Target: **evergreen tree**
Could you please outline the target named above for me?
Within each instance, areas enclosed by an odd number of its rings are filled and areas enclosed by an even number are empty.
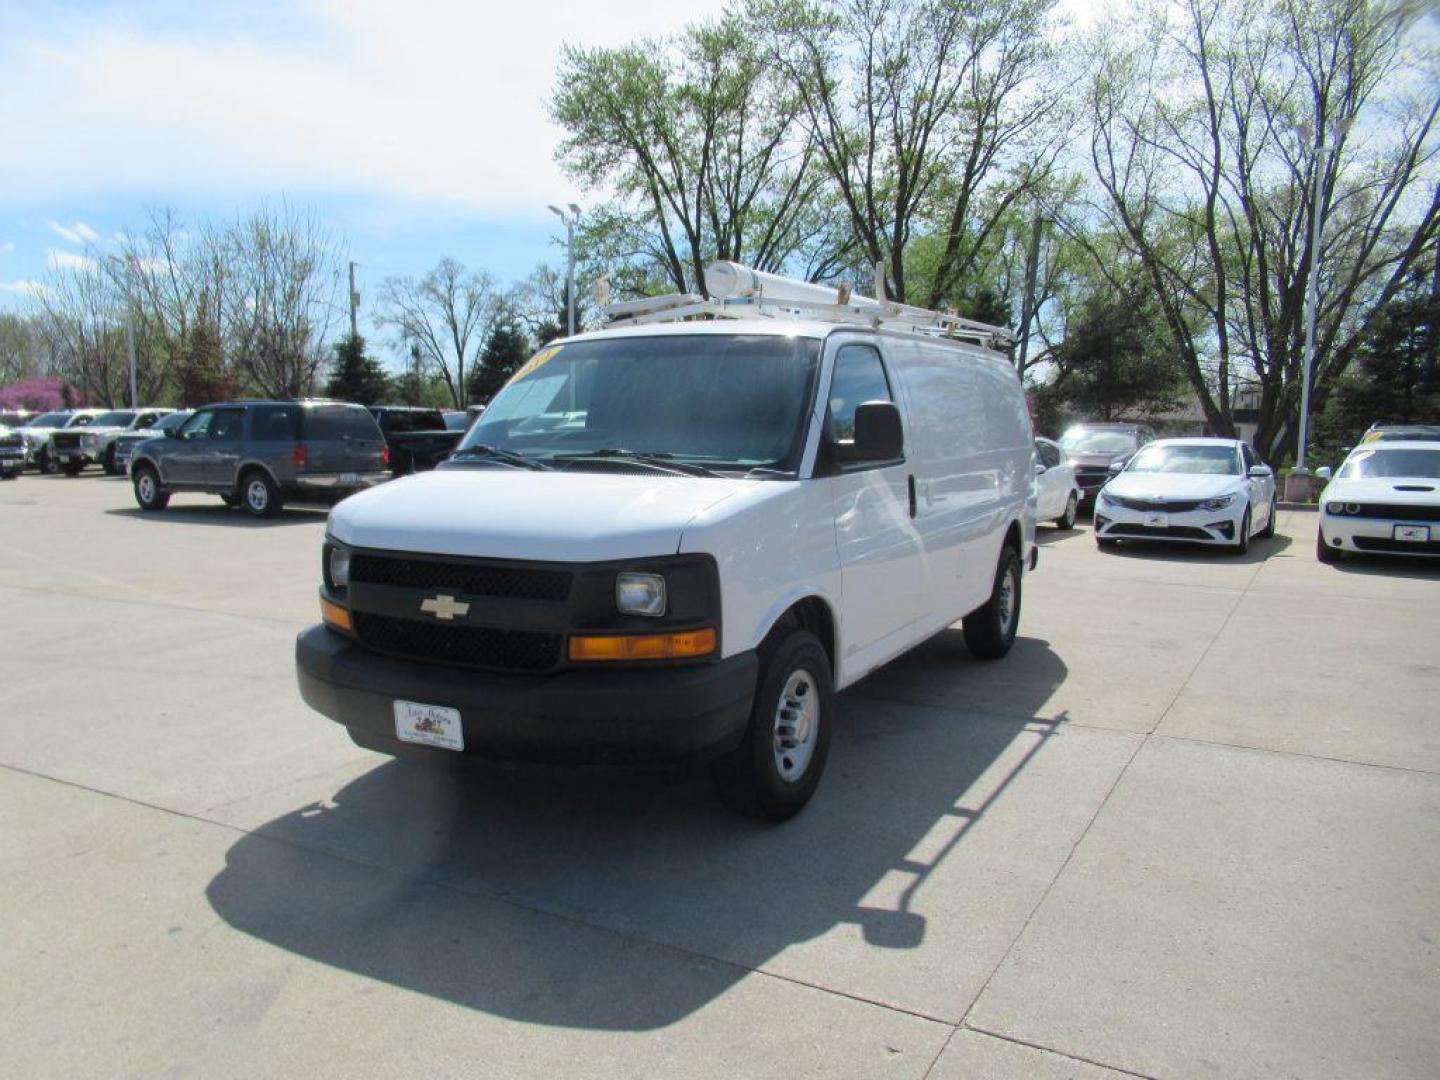
[[[1088,297],[1068,323],[1064,340],[1053,350],[1057,375],[1045,392],[1038,394],[1047,411],[1063,401],[1064,410],[1075,417],[1103,421],[1151,415],[1178,407],[1185,391],[1180,367],[1155,330],[1158,317],[1152,298],[1139,287],[1097,292]]]
[[[223,361],[223,348],[218,331],[208,319],[199,319],[191,328],[183,344],[179,365],[175,375],[180,404],[185,407],[196,407],[236,396],[237,389],[234,379],[225,373]]]
[[[1351,446],[1361,431],[1375,421],[1435,423],[1440,420],[1440,278],[1416,272],[1403,292],[1377,313],[1359,348],[1356,369],[1338,385],[1325,406],[1315,434],[1319,441]]]
[[[366,354],[365,340],[359,334],[346,337],[336,344],[331,377],[325,389],[330,398],[369,406],[382,403],[390,396],[390,381],[379,363]]]
[[[527,359],[529,348],[526,338],[513,318],[508,317],[498,322],[492,330],[469,376],[468,393],[472,404],[485,404]]]

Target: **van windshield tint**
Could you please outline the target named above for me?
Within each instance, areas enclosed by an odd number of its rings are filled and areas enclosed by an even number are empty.
[[[308,440],[379,439],[378,426],[369,411],[359,406],[324,405],[310,407],[304,411],[304,428],[303,437]]]
[[[526,364],[493,400],[462,442],[461,451],[473,445],[488,445],[541,460],[577,456],[604,449],[624,449],[646,454],[664,454],[712,468],[795,470],[804,445],[804,419],[809,416],[820,349],[818,339],[766,335],[718,334],[621,338],[574,343],[544,350]]]
[[[99,427],[121,427],[128,426],[134,419],[136,414],[132,411],[114,411],[101,414],[92,421],[93,425]]]

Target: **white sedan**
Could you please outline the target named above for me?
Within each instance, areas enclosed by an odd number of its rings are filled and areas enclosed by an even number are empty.
[[[1037,457],[1036,468],[1036,521],[1052,521],[1059,529],[1070,529],[1074,526],[1082,493],[1076,478],[1074,467],[1058,443],[1038,436],[1035,440]]]
[[[1227,547],[1237,554],[1247,552],[1250,538],[1273,536],[1277,504],[1276,485],[1271,468],[1254,460],[1250,447],[1240,440],[1212,438],[1161,439],[1144,446],[1099,492],[1095,513],[1095,536],[1100,547],[1110,546],[1122,539],[1169,540]]]
[[[1396,441],[1365,443],[1353,450],[1321,494],[1316,554],[1321,562],[1336,562],[1346,553],[1440,556],[1440,443],[1421,441]]]

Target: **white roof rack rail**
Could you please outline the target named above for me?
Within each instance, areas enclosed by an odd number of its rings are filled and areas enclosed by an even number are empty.
[[[675,321],[697,316],[738,319],[771,318],[797,318],[904,330],[920,334],[971,341],[988,348],[1005,350],[1015,343],[1010,329],[963,318],[954,313],[944,313],[889,301],[884,294],[883,264],[876,267],[876,298],[853,294],[848,284],[835,288],[763,272],[730,261],[715,261],[705,268],[705,284],[710,299],[691,293],[678,293],[602,305],[612,327]],[[608,288],[597,288],[597,297],[608,294]]]

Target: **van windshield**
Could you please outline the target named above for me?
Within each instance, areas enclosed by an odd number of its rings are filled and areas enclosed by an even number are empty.
[[[491,447],[544,462],[565,461],[567,468],[584,467],[587,453],[622,450],[669,457],[711,468],[796,470],[801,454],[819,360],[820,343],[817,339],[768,335],[703,335],[612,338],[553,346],[531,358],[492,401],[463,440],[457,455],[474,446]]]

